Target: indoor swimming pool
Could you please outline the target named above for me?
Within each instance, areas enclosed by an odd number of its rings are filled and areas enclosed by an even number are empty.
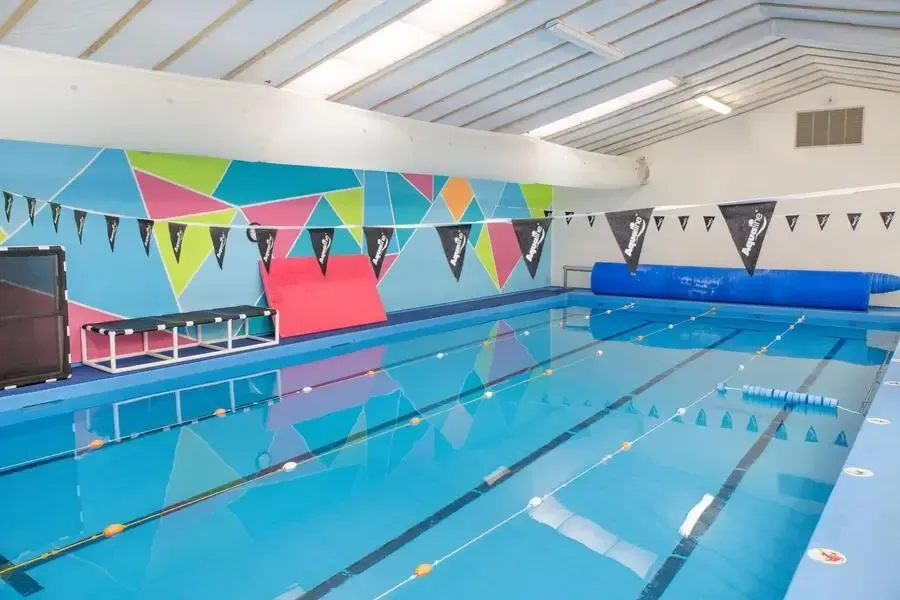
[[[253,600],[415,598],[607,598],[611,600],[782,599],[865,415],[869,395],[898,338],[896,332],[872,330],[843,318],[806,320],[801,309],[722,314],[707,304],[605,300],[599,306],[555,308],[357,347],[315,361],[224,375],[219,379],[51,416],[27,411],[0,427],[0,600],[98,598],[103,600],[229,598]],[[839,411],[788,407],[743,398],[744,384],[838,398]],[[733,391],[715,392],[722,381]]]

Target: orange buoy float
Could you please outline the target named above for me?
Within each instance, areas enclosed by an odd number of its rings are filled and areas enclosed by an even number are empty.
[[[632,443],[628,441],[624,441],[621,445],[621,449],[626,451],[631,449],[632,445]]]
[[[758,350],[756,351],[754,352],[756,353],[754,353],[756,357],[757,357],[761,356],[761,352]]]
[[[428,563],[422,563],[415,568],[414,572],[417,577],[422,577],[427,575],[431,573],[433,569],[433,565]]]
[[[545,376],[546,375],[549,376],[553,374],[553,369],[549,368],[544,371]]]
[[[488,347],[490,345],[490,341],[488,340],[486,340],[482,342],[482,344],[484,347]]]
[[[367,376],[373,376],[377,373],[376,372],[375,370],[370,370],[368,371],[367,372]]]
[[[414,417],[410,419],[409,423],[414,426],[415,426],[420,424],[422,420],[420,417]]]
[[[227,411],[223,408],[218,408],[214,411],[214,415],[220,417],[225,416],[226,412]]]
[[[103,447],[105,444],[104,440],[100,439],[93,439],[88,445],[89,448],[93,450],[97,450]]]
[[[118,523],[114,523],[107,526],[103,531],[103,535],[108,538],[116,535],[124,531],[125,527],[124,525]]]
[[[760,348],[760,352],[764,354],[765,353],[767,352],[768,348],[767,346],[763,346]]]

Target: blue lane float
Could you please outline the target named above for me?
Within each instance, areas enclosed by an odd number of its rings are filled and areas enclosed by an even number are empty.
[[[828,409],[838,409],[838,400],[830,397],[801,392],[791,392],[786,390],[750,385],[745,385],[741,388],[730,388],[721,383],[715,387],[720,394],[724,394],[731,390],[740,390],[745,400],[784,405],[818,407]]]
[[[742,268],[730,268],[658,265],[640,265],[633,275],[624,263],[596,262],[592,269],[591,288],[595,294],[689,300],[723,303],[738,303],[864,311],[869,307],[869,295],[900,290],[900,277],[891,274],[863,272],[757,269],[752,277]]]

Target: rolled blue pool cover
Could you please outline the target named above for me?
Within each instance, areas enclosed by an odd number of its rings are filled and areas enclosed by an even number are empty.
[[[775,401],[793,405],[807,405],[835,410],[838,406],[838,400],[834,398],[802,392],[794,392],[758,386],[744,385],[742,391],[744,398],[753,400],[757,399],[761,399],[765,401]]]
[[[862,272],[758,269],[752,277],[742,268],[653,265],[640,265],[633,275],[624,263],[597,262],[592,266],[591,289],[596,294],[703,301],[708,302],[755,304],[864,311],[868,309],[870,293],[882,293],[900,290],[900,277],[891,274]]]

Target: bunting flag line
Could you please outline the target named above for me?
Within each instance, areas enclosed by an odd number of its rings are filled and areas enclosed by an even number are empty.
[[[435,227],[442,245],[447,262],[456,280],[459,281],[464,263],[469,237],[471,230],[471,225],[467,224],[462,224],[458,225],[448,225]]]
[[[879,213],[885,228],[889,229],[895,215],[895,211],[885,211]]]
[[[256,244],[257,242],[256,227],[260,227],[260,223],[256,222],[250,222],[245,232],[245,234],[249,242]]]
[[[106,226],[107,230],[107,236],[111,251],[114,252],[115,248],[115,243],[120,221],[120,217],[105,215]]]
[[[830,213],[828,214],[816,214],[816,218],[821,231],[823,231],[830,217]]]
[[[277,229],[269,228],[256,228],[255,230],[257,247],[267,274],[270,270],[271,264],[273,256],[275,240],[277,235]]]
[[[333,242],[335,229],[333,228],[310,228],[309,231],[313,252],[323,276],[326,275],[329,256]]]
[[[381,273],[389,245],[394,233],[394,229],[386,227],[364,227],[363,230],[367,249],[367,253],[373,268],[377,280],[381,278]]]
[[[653,216],[654,220],[657,231],[660,231],[664,221],[665,217],[666,216]]]
[[[183,246],[184,236],[186,231],[187,225],[182,223],[168,222],[168,228],[171,246],[175,257],[176,262],[180,262],[180,257]]]
[[[753,275],[767,232],[769,223],[776,207],[777,201],[758,202],[741,204],[724,204],[719,206],[720,211],[731,234],[734,244],[749,275]]]
[[[630,272],[634,274],[638,266],[648,224],[653,208],[606,213],[607,221]]]
[[[703,217],[705,226],[707,232],[710,231],[712,225],[715,219],[715,216],[705,216]]]
[[[29,220],[31,226],[34,226],[35,213],[36,209],[36,202],[35,198],[31,197],[25,197],[26,201]]]
[[[230,227],[214,226],[210,226],[209,231],[213,247],[214,255],[221,270],[225,267],[223,267],[228,237],[230,231]]]
[[[571,223],[573,215],[575,214],[574,211],[565,211],[565,221],[567,225]]]
[[[79,241],[79,243],[83,243],[83,234],[87,213],[82,210],[74,210],[73,213],[76,226],[76,231]]]
[[[150,246],[154,224],[154,220],[142,219],[137,219],[141,240],[147,256],[150,254]]]
[[[4,200],[4,210],[7,222],[9,223],[11,219],[11,215],[14,197],[11,193],[5,191],[3,192]]]
[[[551,218],[543,219],[517,219],[512,222],[523,259],[532,278],[535,278],[551,222]]]
[[[786,215],[786,218],[790,231],[793,232],[797,224],[800,215]]]
[[[859,223],[861,217],[861,213],[846,213],[852,230],[855,231]]]
[[[587,219],[590,227],[593,227],[596,217],[597,216],[592,215],[588,215]]]
[[[680,225],[683,231],[685,231],[689,221],[689,216],[680,216],[678,217]]]
[[[55,232],[58,233],[59,222],[61,214],[61,205],[54,203],[49,203],[50,208],[51,212],[52,221],[54,228]]]

